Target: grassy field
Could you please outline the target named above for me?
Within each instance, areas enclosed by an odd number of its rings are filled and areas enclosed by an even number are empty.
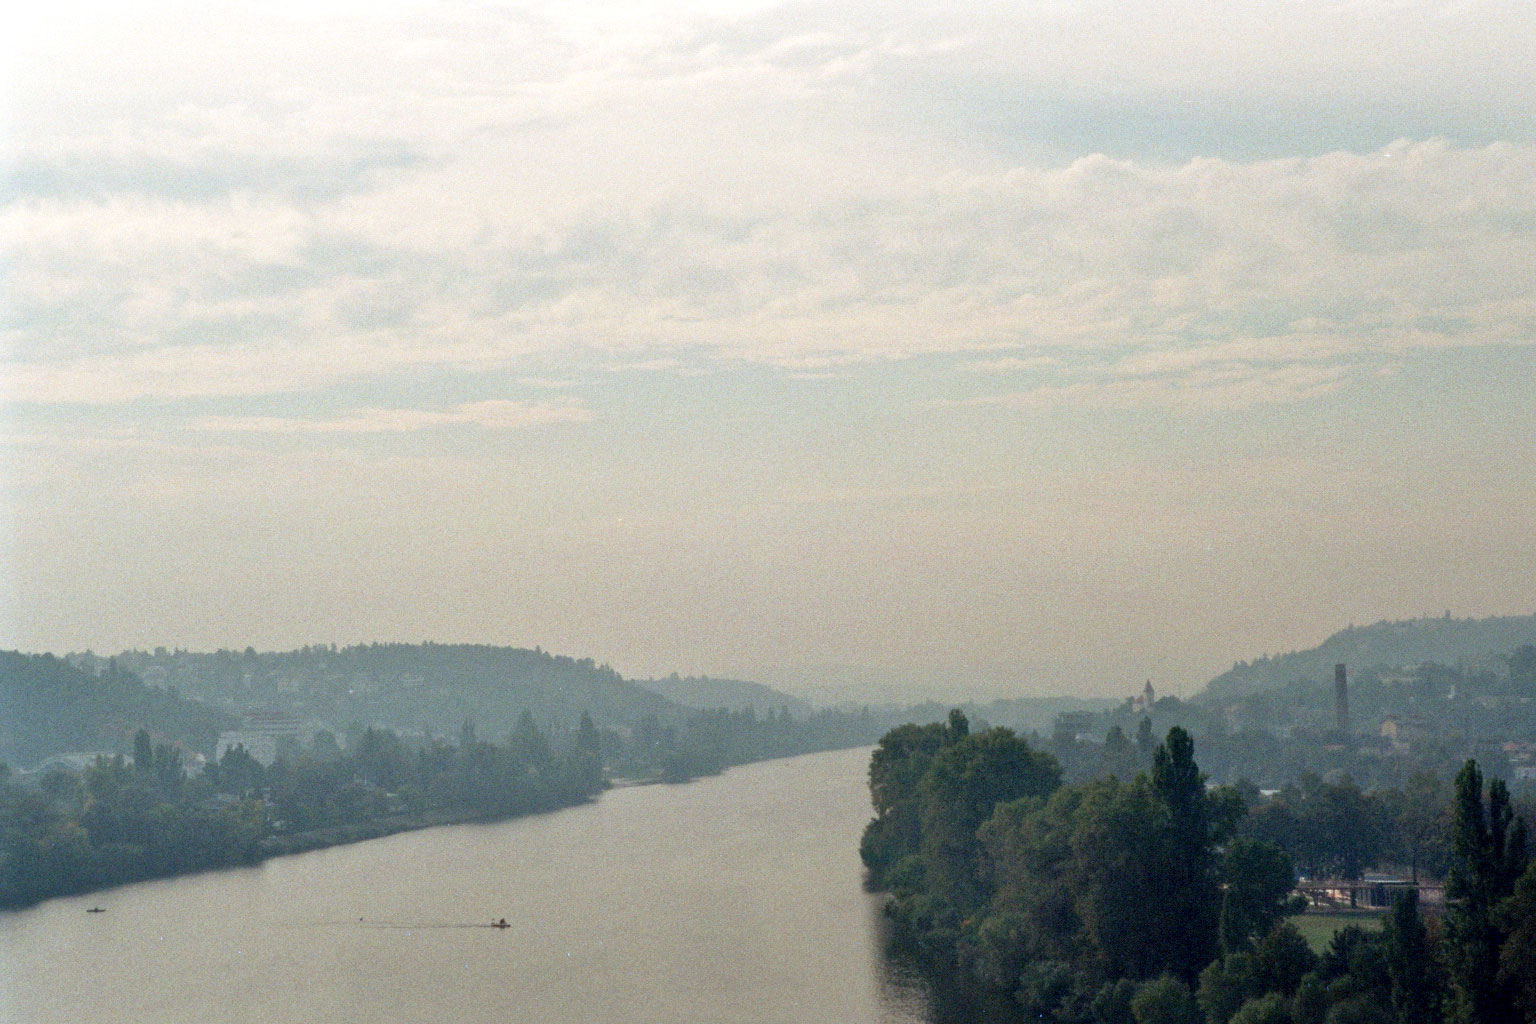
[[[1385,914],[1381,911],[1321,911],[1317,912],[1307,912],[1289,919],[1297,928],[1315,952],[1321,953],[1328,945],[1335,933],[1345,927],[1352,924],[1368,931],[1375,931],[1381,929]]]

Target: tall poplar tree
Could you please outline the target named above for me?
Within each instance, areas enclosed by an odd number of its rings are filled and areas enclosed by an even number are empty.
[[[1218,945],[1220,895],[1216,877],[1209,805],[1202,774],[1194,760],[1192,739],[1183,728],[1173,727],[1154,753],[1151,783],[1168,816],[1166,859],[1167,888],[1152,897],[1160,901],[1164,910],[1170,969],[1185,981],[1193,984],[1202,968],[1216,956]]]
[[[1391,981],[1391,1001],[1396,1024],[1436,1024],[1440,1020],[1439,975],[1424,922],[1419,912],[1418,890],[1409,887],[1394,904],[1385,928],[1387,970]]]
[[[1452,840],[1453,862],[1447,881],[1447,896],[1451,903],[1447,926],[1452,993],[1449,1016],[1457,1024],[1505,1024],[1516,1019],[1514,986],[1499,974],[1500,948],[1507,934],[1495,911],[1501,901],[1513,893],[1516,881],[1524,871],[1529,857],[1526,824],[1513,816],[1506,785],[1499,779],[1489,784],[1486,808],[1483,799],[1483,776],[1476,762],[1469,759],[1457,776]]]

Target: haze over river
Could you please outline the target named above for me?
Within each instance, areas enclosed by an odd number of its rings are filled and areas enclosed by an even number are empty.
[[[870,812],[865,785],[868,749],[825,753],[747,766],[687,785],[622,788],[604,794],[596,804],[498,824],[443,827],[274,860],[253,868],[143,883],[0,915],[0,1021],[12,1024],[91,1021],[192,1022],[460,1022],[481,1020],[597,1024],[872,1022],[918,1024],[927,1018],[922,990],[880,955],[878,898],[863,892],[856,843]],[[509,929],[486,927],[505,916]]]

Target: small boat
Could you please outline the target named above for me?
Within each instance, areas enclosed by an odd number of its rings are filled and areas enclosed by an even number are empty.
[[[87,909],[86,913],[104,913],[106,909],[99,906],[94,906]]]
[[[502,918],[497,921],[492,922],[491,927],[499,929],[508,929],[510,926],[506,918]]]

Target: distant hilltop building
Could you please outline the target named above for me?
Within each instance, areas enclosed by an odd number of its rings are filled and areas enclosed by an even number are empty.
[[[242,745],[248,754],[264,766],[269,766],[277,760],[279,753],[289,745],[297,745],[302,739],[302,724],[296,716],[280,711],[254,711],[243,716],[240,730],[224,732],[220,735],[215,759],[221,760],[228,751]]]
[[[1133,710],[1144,713],[1150,713],[1156,701],[1155,689],[1148,679],[1141,694],[1132,699]]]

